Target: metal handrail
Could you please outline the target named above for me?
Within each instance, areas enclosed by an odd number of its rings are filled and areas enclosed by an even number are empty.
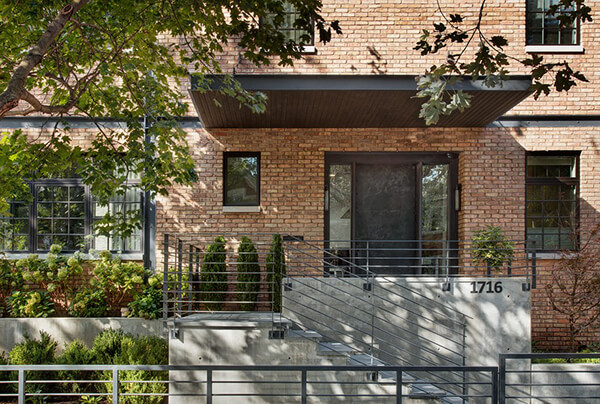
[[[307,403],[311,397],[327,397],[343,400],[354,398],[394,398],[399,403],[411,394],[405,394],[402,388],[406,383],[417,389],[429,383],[419,380],[405,378],[407,374],[461,372],[471,373],[477,375],[486,375],[484,381],[465,381],[465,385],[488,386],[488,392],[483,394],[450,395],[465,400],[472,398],[487,398],[493,404],[497,403],[497,394],[498,368],[488,366],[338,366],[306,365],[2,365],[0,372],[17,372],[17,379],[11,382],[17,385],[17,393],[2,395],[17,398],[19,404],[24,404],[28,398],[40,397],[94,396],[111,398],[113,404],[119,404],[121,397],[202,397],[210,404],[217,397],[264,397],[299,398],[301,403]],[[105,372],[106,379],[93,381],[110,385],[112,389],[107,393],[93,392],[72,393],[66,391],[50,392],[40,391],[30,392],[26,389],[27,384],[57,382],[57,380],[33,380],[27,377],[27,372],[66,372],[70,371],[85,372]],[[307,388],[311,386],[338,386],[342,390],[347,386],[373,386],[379,384],[380,380],[368,380],[364,378],[356,380],[319,379],[315,377],[321,374],[338,375],[345,374],[350,375],[363,372],[392,375],[395,380],[395,390],[388,393],[343,391],[325,392]],[[151,393],[123,393],[119,390],[125,383],[130,385],[137,383],[151,383],[174,387],[180,385],[193,383],[196,387],[192,393],[161,392]],[[132,380],[124,380],[120,373],[124,371],[180,372],[196,372],[175,380],[160,380],[154,381]],[[218,392],[215,386],[232,384],[260,385],[268,384],[270,390],[263,392],[254,389],[250,392]],[[80,380],[58,380],[57,386],[85,382]],[[274,385],[281,385],[280,391],[273,391]],[[261,372],[257,380],[252,378],[257,372]],[[286,375],[284,379],[275,377],[282,374]],[[231,378],[224,377],[231,372]],[[291,388],[297,386],[298,390]]]

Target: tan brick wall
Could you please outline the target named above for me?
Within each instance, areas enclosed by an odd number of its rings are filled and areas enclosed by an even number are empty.
[[[198,163],[200,181],[195,187],[174,189],[170,196],[158,198],[158,248],[165,232],[228,234],[232,233],[279,233],[301,235],[308,239],[322,239],[324,235],[324,176],[326,152],[459,152],[459,181],[462,186],[462,208],[459,214],[459,239],[469,240],[473,232],[489,224],[502,227],[511,239],[523,240],[525,235],[525,154],[527,150],[581,150],[581,221],[583,228],[600,221],[600,196],[595,189],[600,185],[595,128],[498,128],[410,129],[265,129],[198,130],[189,132],[194,157]],[[261,151],[261,213],[222,213],[222,151]],[[563,320],[550,310],[543,287],[546,276],[541,276],[538,291],[533,292],[532,318],[533,338],[544,348],[555,349],[565,345],[566,337]],[[541,268],[550,265],[555,261],[541,262]]]

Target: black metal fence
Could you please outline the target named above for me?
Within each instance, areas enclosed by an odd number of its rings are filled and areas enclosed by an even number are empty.
[[[199,366],[93,365],[22,365],[18,366],[0,366],[0,376],[2,380],[2,400],[16,403],[57,401],[68,402],[100,402],[148,404],[162,404],[167,396],[169,404],[182,403],[241,403],[252,402],[281,403],[337,403],[341,402],[402,403],[411,398],[427,398],[441,400],[448,403],[465,402],[497,403],[497,384],[498,376],[496,367],[435,367],[362,366]],[[473,385],[485,386],[484,393],[461,395],[453,395],[433,387],[416,376],[423,372],[432,373],[462,372],[476,374],[472,381],[466,381],[465,392]],[[76,390],[81,384],[95,383],[105,386],[92,393]],[[159,373],[163,376],[143,380],[135,375]],[[82,376],[87,372],[92,372],[99,377]],[[78,377],[65,377],[65,375],[78,375]]]

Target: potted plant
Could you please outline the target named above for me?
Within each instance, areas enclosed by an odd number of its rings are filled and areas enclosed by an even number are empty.
[[[488,271],[489,276],[492,269],[498,273],[505,264],[510,266],[514,258],[514,243],[508,240],[501,228],[494,226],[488,226],[484,229],[479,230],[474,233],[472,245],[472,256],[475,264],[486,264]]]

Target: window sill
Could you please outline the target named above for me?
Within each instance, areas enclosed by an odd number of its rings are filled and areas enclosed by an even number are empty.
[[[577,54],[584,53],[584,49],[582,45],[527,45],[524,50],[528,53],[538,53],[557,54],[568,53]]]
[[[261,211],[261,207],[259,206],[223,206],[223,212],[226,213],[260,213]]]
[[[301,47],[300,52],[303,54],[315,54],[317,53],[316,48],[314,45],[312,46],[305,46]]]
[[[539,260],[559,260],[563,258],[569,258],[572,254],[572,253],[550,252],[538,252],[540,253],[536,253],[536,259]],[[533,255],[529,253],[527,258],[532,259]]]

